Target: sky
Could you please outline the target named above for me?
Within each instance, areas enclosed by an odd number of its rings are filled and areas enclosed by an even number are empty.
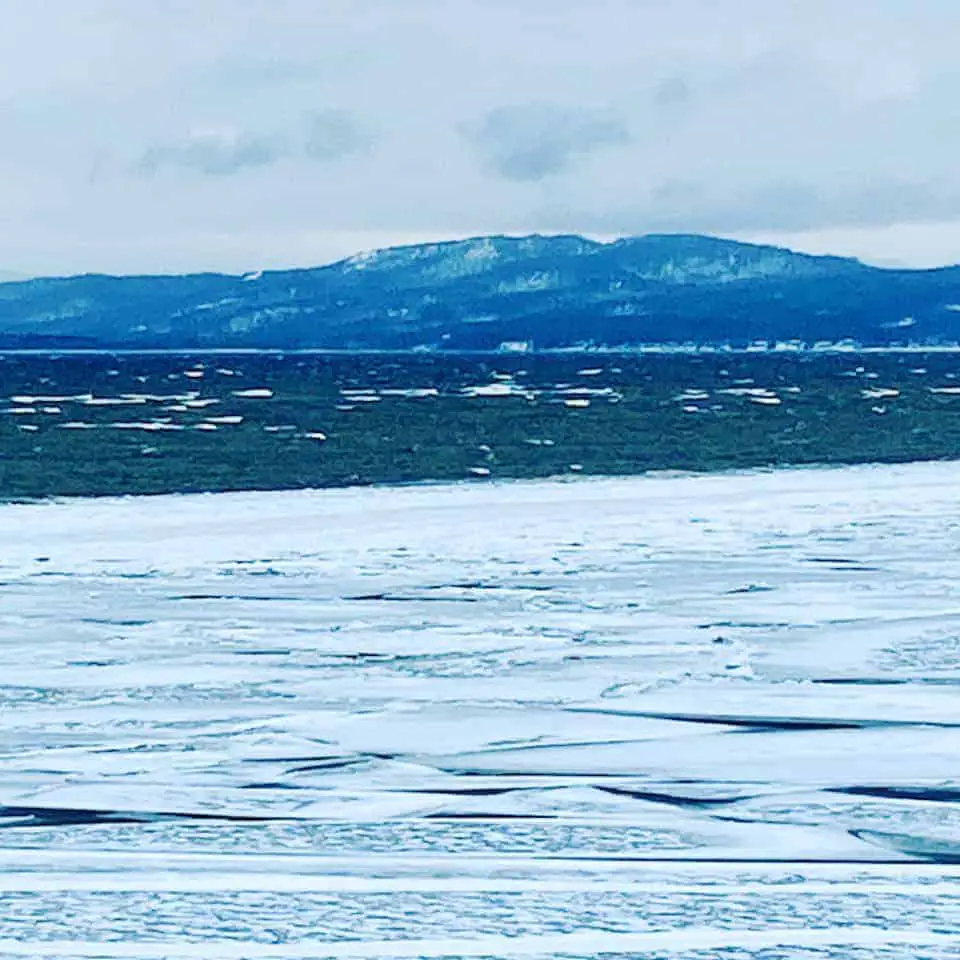
[[[102,272],[229,271],[313,265],[379,246],[491,233],[573,232],[601,238],[652,232],[702,232],[860,257],[873,263],[923,266],[960,261],[960,69],[956,54],[960,7],[955,0],[410,0],[0,0],[0,276]]]

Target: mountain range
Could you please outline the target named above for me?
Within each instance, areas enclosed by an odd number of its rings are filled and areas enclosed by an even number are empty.
[[[546,350],[591,346],[624,347],[652,344],[747,345],[758,341],[812,344],[850,340],[862,346],[935,345],[960,342],[960,266],[921,270],[879,268],[848,258],[802,254],[781,248],[696,235],[653,235],[601,242],[571,235],[487,236],[458,241],[387,248],[314,268],[256,272],[239,276],[211,273],[164,276],[87,275],[0,283],[0,343],[1,347],[418,349],[490,350],[515,342]]]

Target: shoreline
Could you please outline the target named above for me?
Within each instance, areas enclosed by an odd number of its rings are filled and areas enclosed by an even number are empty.
[[[788,463],[730,467],[702,470],[652,469],[634,473],[566,473],[538,476],[507,475],[448,479],[428,478],[413,480],[299,486],[229,487],[213,489],[171,490],[142,493],[101,493],[10,498],[0,495],[0,507],[57,504],[139,501],[173,497],[196,498],[266,494],[302,494],[341,493],[365,490],[388,491],[413,490],[446,490],[489,487],[551,485],[576,485],[645,479],[677,481],[720,478],[744,478],[782,474],[841,472],[856,469],[960,464],[959,455],[939,458]]]

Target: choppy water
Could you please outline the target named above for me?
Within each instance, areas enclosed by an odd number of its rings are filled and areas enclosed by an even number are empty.
[[[0,519],[0,955],[53,957],[424,957],[883,958],[955,958],[960,940],[960,464],[939,464],[722,476],[178,497],[3,506]]]

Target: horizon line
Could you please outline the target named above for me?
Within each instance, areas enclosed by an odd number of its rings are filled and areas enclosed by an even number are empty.
[[[233,271],[200,268],[185,271],[141,270],[124,271],[84,270],[73,272],[34,273],[21,271],[0,271],[0,286],[46,280],[65,280],[94,277],[139,279],[214,276],[238,279],[254,279],[264,274],[320,270],[388,252],[435,246],[444,247],[486,240],[577,239],[603,247],[636,240],[659,238],[712,240],[749,247],[782,251],[801,257],[839,260],[860,264],[868,268],[887,271],[930,272],[960,266],[960,261],[949,261],[930,266],[911,266],[899,261],[883,259],[873,261],[854,255],[826,252],[813,252],[785,244],[755,239],[744,239],[721,233],[702,233],[687,231],[656,231],[632,234],[600,234],[591,232],[557,231],[504,231],[488,233],[467,233],[460,236],[374,246],[332,259],[291,265]]]

